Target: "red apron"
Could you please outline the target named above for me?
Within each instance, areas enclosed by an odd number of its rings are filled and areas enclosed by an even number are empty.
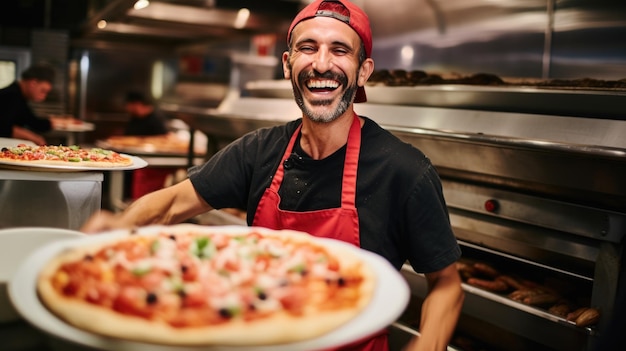
[[[302,212],[288,211],[279,209],[280,199],[278,193],[284,174],[284,161],[288,159],[291,154],[301,128],[301,124],[296,130],[292,136],[270,186],[265,191],[258,205],[253,222],[253,226],[260,226],[272,229],[288,229],[306,232],[319,237],[327,237],[344,241],[360,247],[359,232],[359,223],[357,211],[355,205],[357,172],[361,140],[361,134],[360,121],[355,114],[349,133],[343,175],[341,201],[341,207],[328,209]],[[384,351],[388,350],[386,329],[367,339],[334,350]]]

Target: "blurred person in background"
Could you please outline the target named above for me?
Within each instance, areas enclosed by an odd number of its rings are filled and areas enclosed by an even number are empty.
[[[167,120],[165,116],[154,106],[153,102],[140,92],[132,91],[127,93],[125,101],[125,111],[130,115],[130,119],[125,129],[124,134],[130,136],[140,136],[163,135],[168,133]]]
[[[46,142],[45,138],[39,134],[52,130],[52,123],[50,119],[41,118],[35,115],[29,104],[31,102],[43,102],[52,88],[55,76],[55,71],[49,64],[34,64],[23,72],[20,79],[4,88],[0,89],[0,137],[13,138],[28,140],[43,146]]]
[[[166,116],[155,107],[154,102],[141,92],[137,91],[130,91],[126,94],[124,110],[129,114],[130,118],[124,132],[124,136],[136,136],[141,137],[165,135],[169,133]],[[148,167],[140,169],[125,173],[125,193],[130,194],[130,198],[134,200],[145,194],[159,189],[163,187],[168,176],[172,174],[176,170],[168,167]]]

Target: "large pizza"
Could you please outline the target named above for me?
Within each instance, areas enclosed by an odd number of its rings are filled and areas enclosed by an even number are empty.
[[[272,231],[254,227],[231,231],[213,227],[187,224],[163,227],[149,233],[124,235],[86,246],[76,245],[54,257],[43,269],[37,280],[37,290],[44,305],[53,313],[75,327],[98,334],[128,340],[160,344],[189,346],[210,345],[244,346],[248,345],[271,345],[309,340],[338,328],[357,316],[372,299],[375,283],[375,277],[372,268],[344,245],[328,245],[329,239],[319,239],[304,233],[292,231]]]
[[[122,167],[131,166],[133,162],[132,158],[113,151],[100,148],[82,148],[75,145],[70,146],[58,145],[45,145],[39,146],[23,144],[19,144],[12,147],[2,147],[0,150],[0,161],[4,164],[23,166],[37,166],[41,165],[82,167],[91,168],[95,167],[102,168]]]

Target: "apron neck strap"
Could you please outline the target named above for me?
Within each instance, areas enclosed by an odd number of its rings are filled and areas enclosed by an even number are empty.
[[[342,207],[348,207],[355,208],[356,189],[358,164],[361,142],[361,128],[360,121],[357,115],[355,113],[348,137],[345,161],[344,166],[342,186]]]
[[[356,183],[358,167],[358,163],[361,141],[361,131],[360,120],[355,113],[349,132],[346,151],[346,155],[344,163],[342,186],[342,200],[341,198],[342,207],[355,207],[356,187]],[[284,177],[284,163],[290,156],[298,136],[302,127],[301,123],[296,129],[292,135],[276,172],[273,178],[270,188],[277,193]]]

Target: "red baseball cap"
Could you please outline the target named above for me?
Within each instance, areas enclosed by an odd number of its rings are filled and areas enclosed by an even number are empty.
[[[372,36],[369,18],[363,10],[351,2],[346,0],[315,0],[300,11],[293,20],[288,31],[287,42],[289,44],[291,40],[291,35],[294,28],[300,22],[316,17],[328,17],[336,19],[349,25],[360,37],[364,45],[367,58],[371,57],[372,45]],[[356,94],[354,102],[366,102],[367,100],[364,87],[359,87]]]

